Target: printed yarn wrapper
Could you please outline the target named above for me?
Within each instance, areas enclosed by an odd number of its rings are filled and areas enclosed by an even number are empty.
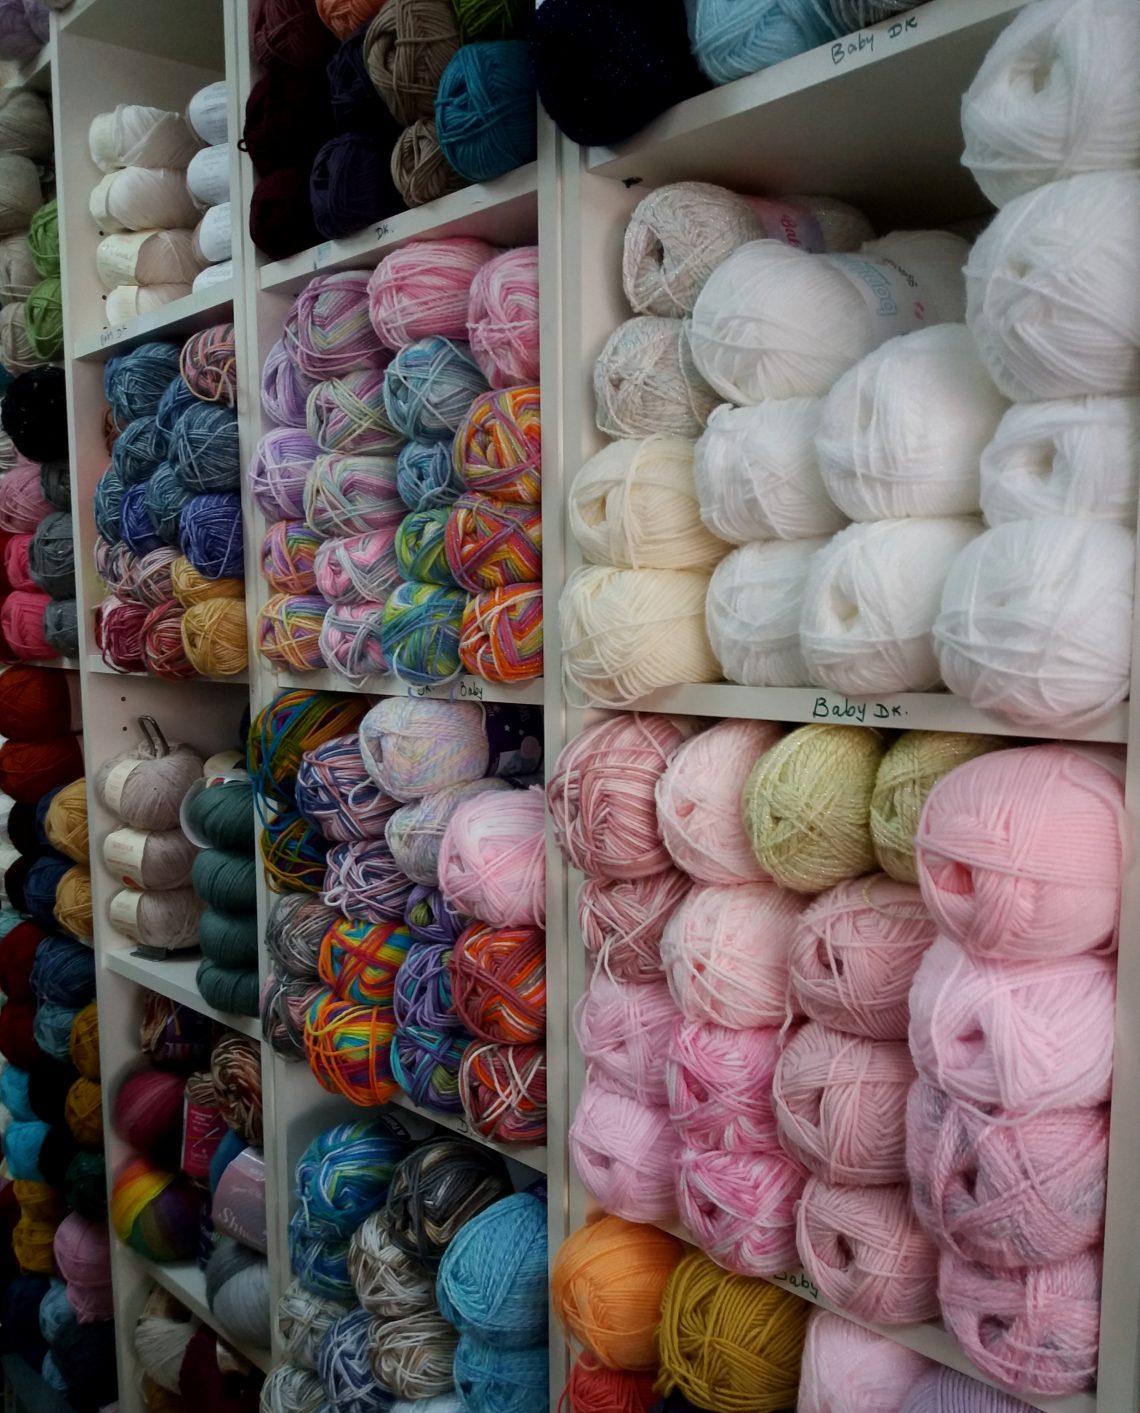
[[[305,431],[292,427],[277,427],[262,435],[248,469],[248,479],[253,496],[259,508],[268,520],[295,520],[303,517],[305,486],[309,469],[321,454],[320,449]]]
[[[684,320],[654,316],[637,316],[619,325],[606,341],[595,363],[593,381],[598,429],[609,436],[635,438],[659,432],[678,437],[697,438],[720,399],[697,372],[692,359]]]
[[[660,946],[661,961],[674,1001],[687,1020],[714,1022],[738,1029],[782,1025],[787,1016],[788,969],[791,940],[806,901],[789,891],[763,883],[730,886],[712,885],[694,887],[665,926]]]
[[[518,583],[539,583],[542,576],[542,520],[540,507],[510,505],[488,496],[469,494],[459,498],[446,514],[446,564],[455,582],[474,593]]]
[[[466,317],[466,330],[473,356],[492,388],[507,388],[538,382],[540,365],[538,305],[539,283],[539,254],[537,246],[524,246],[502,252],[487,262],[477,271],[470,288],[470,299]]]
[[[390,593],[398,587],[402,580],[395,553],[396,527],[389,525],[345,538],[339,536],[320,542],[315,561],[315,580],[317,591],[332,605],[351,604],[382,605]]]
[[[331,604],[324,615],[319,638],[319,652],[324,664],[354,685],[360,685],[370,677],[383,674],[388,668],[382,642],[383,605],[370,603]]]
[[[796,1208],[804,1188],[804,1177],[799,1165],[780,1152],[707,1151],[686,1146],[681,1151],[676,1174],[677,1205],[680,1218],[705,1251],[726,1269],[741,1275],[762,1277],[778,1274],[796,1265]]]
[[[327,906],[339,909],[362,924],[401,923],[413,884],[397,867],[390,848],[382,838],[337,844],[329,850],[322,899]]]
[[[273,346],[262,369],[261,384],[261,400],[264,413],[279,427],[302,430],[306,425],[306,405],[308,396],[316,385],[314,381],[305,377],[295,365],[282,337]]]
[[[305,425],[309,436],[324,452],[360,456],[390,457],[396,454],[405,434],[390,420],[386,407],[387,374],[376,368],[347,374],[316,384],[307,397]]]
[[[1102,1262],[1099,1251],[1088,1251],[1068,1260],[1028,1270],[1001,1272],[968,1263],[945,1251],[939,1257],[938,1294],[943,1320],[967,1357],[986,1376],[1012,1392],[1062,1396],[1093,1387],[1096,1374]]]
[[[389,423],[403,436],[421,442],[448,440],[463,426],[473,400],[487,390],[487,385],[465,342],[433,335],[404,346],[388,366],[384,377],[383,401]]]
[[[607,1083],[589,1072],[569,1132],[569,1149],[576,1169],[589,1194],[608,1212],[632,1222],[666,1223],[676,1219],[675,1178],[681,1150],[681,1139],[670,1123],[668,1110],[663,1106],[648,1106],[612,1090]]]
[[[828,1029],[817,1022],[808,1022],[790,1039],[780,1057],[773,1076],[772,1096],[780,1142],[784,1150],[807,1171],[830,1183],[870,1186],[902,1183],[906,1178],[906,1104],[915,1069],[905,1043],[874,1041]]]
[[[982,1115],[919,1079],[911,1088],[907,1113],[907,1158],[912,1200],[920,1222],[940,1248],[993,1268],[1017,1268],[1042,1265],[1069,1258],[1101,1243],[1103,1229],[1108,1131],[1105,1108],[1052,1109],[1027,1118],[1002,1110]]]
[[[537,584],[514,584],[470,596],[464,610],[459,645],[460,662],[466,671],[487,681],[506,684],[531,680],[541,676],[543,671],[543,593],[541,585]]]
[[[416,938],[397,974],[393,1003],[397,1024],[402,1027],[419,1024],[435,1030],[461,1029],[461,1022],[455,1011],[452,995],[450,964],[452,948],[448,942],[421,944]]]
[[[315,564],[316,554],[323,540],[302,520],[279,520],[269,526],[261,544],[261,572],[272,593],[302,595],[316,590]]]
[[[369,318],[369,289],[372,279],[362,271],[337,271],[313,278],[298,295],[286,318],[283,334],[285,352],[301,375],[317,382],[355,372],[386,367],[389,357],[377,338]]]
[[[402,579],[453,586],[455,581],[445,553],[445,533],[450,514],[446,507],[433,507],[426,509],[413,511],[405,515],[396,533],[394,547],[397,565]]]
[[[320,596],[277,594],[266,601],[259,614],[257,624],[257,643],[260,654],[270,664],[297,672],[317,671],[325,665],[320,645],[320,635],[329,605]]]
[[[509,927],[544,926],[545,917],[545,811],[542,791],[534,788],[502,796],[479,795],[460,804],[446,828],[439,855],[439,887],[452,906],[493,926]]]
[[[1115,966],[1112,959],[1086,956],[1031,962],[991,961],[972,957],[947,938],[939,937],[925,955],[911,987],[909,1043],[916,1069],[923,1078],[982,1114],[995,1105],[1027,1115],[1055,1107],[1103,1104],[1111,1091],[1113,1018],[1115,1003]]]
[[[662,1053],[664,1082],[670,1118],[687,1149],[707,1153],[755,1152],[772,1153],[778,1149],[777,1123],[772,1100],[772,1080],[781,1049],[781,1032],[773,1026],[738,1030],[710,1022],[693,1022],[677,1016]]]
[[[296,776],[296,802],[301,813],[330,841],[345,842],[382,836],[388,820],[398,807],[398,802],[374,783],[366,771],[357,734],[353,733],[330,739],[305,752]]]
[[[934,1365],[924,1356],[828,1311],[814,1308],[809,1316],[797,1404],[798,1413],[836,1413],[848,1406],[862,1413],[902,1413],[910,1391]],[[1003,1413],[995,1404],[992,1413]]]
[[[435,1299],[432,1277],[393,1240],[389,1220],[384,1210],[370,1214],[352,1235],[349,1250],[349,1272],[360,1305],[370,1314],[387,1320],[433,1308]]]
[[[939,1314],[937,1287],[938,1253],[914,1215],[907,1186],[862,1187],[834,1186],[814,1177],[809,1178],[797,1210],[796,1241],[807,1276],[839,1311],[882,1325],[912,1324]]]
[[[465,1118],[482,1136],[504,1143],[543,1143],[546,1137],[547,1074],[545,1046],[540,1045],[503,1045],[491,1042],[472,1041],[464,1052],[459,1074],[459,1086]]]
[[[407,1024],[399,1026],[391,1048],[391,1063],[393,1078],[413,1103],[435,1113],[462,1113],[463,1104],[458,1087],[460,1066],[471,1038],[467,1033],[450,1026],[442,1028],[424,1025]]]
[[[495,928],[476,922],[464,930],[447,953],[450,990],[456,1016],[475,1037],[494,1043],[525,1044],[542,1040],[546,1025],[545,934],[538,928]]]
[[[439,884],[438,863],[440,846],[449,821],[462,802],[479,794],[508,791],[512,788],[507,781],[496,777],[491,779],[468,782],[446,787],[422,799],[400,806],[390,818],[385,829],[385,838],[397,866],[414,883],[435,888]]]
[[[305,1017],[304,1040],[306,1056],[314,1076],[327,1092],[339,1094],[353,1103],[367,1107],[387,1103],[398,1090],[392,1077],[389,1051],[396,1029],[391,1009],[339,1000],[329,991],[323,991],[312,1002]]]
[[[475,238],[458,236],[443,239],[414,241],[384,257],[367,280],[368,312],[377,338],[386,348],[396,351],[417,340],[434,336],[463,339],[468,338],[468,309],[474,280],[495,254],[493,246]],[[407,12],[408,6],[401,0],[400,8]]]
[[[924,899],[940,930],[977,957],[1041,962],[1082,952],[1111,953],[1117,945],[1117,920],[1126,835],[1123,788],[1117,757],[1053,744],[999,752],[961,765],[933,786],[916,837],[916,867]]]
[[[332,924],[322,940],[318,964],[319,977],[341,1000],[386,1007],[392,1006],[397,973],[407,957],[414,940],[402,923],[390,922],[373,924],[349,918],[341,918]]]
[[[346,537],[360,535],[372,530],[397,530],[407,511],[396,489],[396,461],[390,456],[345,455],[319,456],[309,471],[305,489],[305,517],[313,531],[323,536]]]
[[[454,463],[456,471],[470,492],[492,495],[497,500],[520,504],[539,504],[541,497],[541,390],[536,384],[483,393],[472,401],[454,442]]]
[[[904,1041],[907,1035],[910,986],[924,955],[937,936],[937,928],[916,887],[876,874],[842,883],[815,899],[799,918],[792,940],[789,961],[791,1002],[796,1010],[832,1029],[878,1041]]]
[[[574,1010],[573,1023],[578,1045],[595,1078],[603,1081],[607,1088],[630,1097],[647,1106],[663,1106],[667,1101],[666,1081],[662,1058],[671,1039],[678,1015],[665,980],[639,984],[614,980],[595,970]]]

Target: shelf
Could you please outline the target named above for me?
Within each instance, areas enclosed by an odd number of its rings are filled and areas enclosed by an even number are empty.
[[[42,48],[36,57],[18,68],[1,86],[6,89],[27,88],[37,91],[50,98],[51,90],[51,47],[50,43]]]
[[[145,1270],[147,1274],[256,1367],[267,1374],[272,1368],[274,1362],[270,1351],[239,1342],[232,1338],[210,1310],[206,1297],[205,1273],[192,1261],[161,1263],[140,1257],[128,1248],[123,1248]]]
[[[541,677],[514,687],[490,682],[465,674],[451,682],[431,687],[422,687],[411,684],[392,674],[367,678],[363,684],[355,686],[335,671],[323,670],[306,673],[275,672],[276,690],[293,689],[331,691],[379,696],[430,697],[440,699],[456,698],[497,703],[541,705],[543,701],[543,683]]]
[[[807,192],[842,197],[857,203],[880,229],[917,222],[936,223],[986,211],[988,205],[961,164],[960,99],[995,38],[1027,0],[930,0],[930,4],[678,104],[617,149],[590,148],[586,163],[595,174],[650,188],[665,182],[689,179],[718,183],[745,192]]]
[[[221,8],[202,5],[200,0],[164,0],[157,4],[142,0],[75,0],[58,16],[61,29],[78,36],[149,55],[216,70],[219,78],[224,77],[225,47]]]
[[[375,265],[381,256],[413,240],[463,235],[477,237],[502,246],[532,243],[537,239],[538,163],[531,163],[491,182],[473,185],[373,225],[347,239],[323,242],[289,258],[264,265],[259,272],[261,289],[294,295],[317,273],[346,268]]]
[[[87,668],[89,672],[111,676],[122,679],[140,678],[150,681],[166,681],[177,687],[187,681],[208,682],[218,685],[249,685],[249,670],[228,677],[210,678],[198,675],[188,679],[173,679],[142,671],[121,672],[110,665],[98,654],[93,653],[88,655]]]
[[[232,279],[211,286],[197,293],[192,293],[126,323],[109,326],[96,334],[76,339],[73,349],[73,359],[104,362],[116,354],[124,353],[141,343],[155,339],[168,338],[184,339],[187,335],[232,317],[233,287]]]
[[[389,1102],[394,1105],[473,1141],[542,1174],[547,1174],[547,1150],[545,1145],[533,1145],[496,1142],[483,1136],[471,1126],[463,1115],[439,1113],[417,1105],[400,1090]]]
[[[196,975],[199,959],[197,953],[190,957],[178,956],[160,959],[125,950],[107,950],[103,954],[107,969],[128,980],[180,1003],[232,1029],[258,1040],[262,1037],[260,1023],[257,1018],[236,1015],[216,1009],[204,1000],[197,988]]]

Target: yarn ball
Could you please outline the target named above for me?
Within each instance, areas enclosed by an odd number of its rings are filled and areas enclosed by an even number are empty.
[[[352,372],[385,366],[389,358],[377,339],[369,318],[369,292],[373,278],[356,271],[338,271],[312,279],[299,294],[286,320],[283,338],[285,350],[301,376],[316,382]]]
[[[453,909],[438,889],[429,889],[418,885],[411,891],[405,910],[405,921],[416,940],[431,943],[454,943],[467,925],[467,919]]]
[[[391,168],[394,184],[409,208],[414,208],[464,188],[464,179],[450,167],[440,148],[434,118],[419,119],[403,130],[392,152]]]
[[[481,265],[471,282],[465,329],[472,353],[491,388],[511,388],[538,382],[540,368],[538,305],[539,277],[539,253],[536,245],[503,251]]]
[[[323,1386],[315,1373],[292,1364],[284,1363],[275,1367],[267,1377],[261,1389],[259,1406],[266,1413],[317,1413],[324,1401],[325,1395]]]
[[[377,786],[402,803],[421,798],[447,786],[478,779],[492,772],[485,714],[477,703],[462,700],[387,698],[372,707],[360,724],[361,750],[366,769]]]
[[[460,1338],[454,1357],[454,1378],[462,1406],[469,1413],[538,1413],[547,1406],[549,1395],[549,1356],[545,1343],[522,1350],[503,1349],[497,1344],[486,1343],[468,1333]]]
[[[461,1228],[481,1211],[511,1193],[512,1187],[504,1161],[493,1151],[455,1137],[442,1136],[417,1145],[394,1169],[385,1205],[390,1240],[429,1272],[437,1273],[446,1250]]]
[[[921,1355],[885,1337],[830,1312],[816,1308],[809,1316],[797,1405],[801,1413],[840,1413],[848,1407],[863,1413],[901,1413],[910,1391],[934,1365]]]
[[[99,767],[95,777],[95,793],[100,802],[114,815],[133,828],[151,830],[178,828],[180,804],[188,789],[201,775],[203,759],[188,745],[171,745],[169,754],[158,755],[153,747],[144,745],[115,756]]]
[[[235,490],[239,487],[241,476],[236,414],[231,407],[199,404],[185,412],[176,425],[169,449],[169,458],[184,489],[194,494]]]
[[[184,554],[199,574],[208,579],[238,578],[242,576],[244,560],[239,496],[232,492],[193,495],[180,512],[180,542]]]
[[[481,794],[462,802],[449,821],[439,851],[439,887],[454,907],[493,926],[510,927],[544,926],[546,901],[545,816],[542,790],[531,789],[500,796]]]
[[[632,1222],[666,1223],[676,1217],[674,1186],[681,1145],[664,1106],[648,1106],[612,1090],[592,1075],[588,1075],[569,1130],[569,1147],[572,1160],[586,1191],[608,1212]]]
[[[395,531],[407,512],[396,490],[396,463],[391,457],[344,455],[318,456],[308,476],[304,495],[306,520],[316,534],[340,537],[359,535],[375,530]]]
[[[481,1211],[462,1228],[443,1255],[437,1278],[437,1295],[442,1316],[458,1330],[503,1348],[523,1348],[542,1342],[546,1332],[547,1252],[547,1204],[529,1193],[517,1193]]]
[[[173,1071],[147,1068],[130,1075],[119,1088],[114,1101],[113,1123],[116,1132],[127,1144],[143,1153],[168,1150],[172,1141],[176,1142],[181,1133],[185,1076]]]
[[[408,442],[400,450],[397,461],[397,490],[405,506],[411,510],[424,510],[452,504],[463,492],[465,488],[453,464],[453,448],[445,442],[424,443]]]
[[[353,1233],[349,1250],[349,1270],[356,1295],[364,1309],[373,1315],[387,1320],[433,1308],[435,1300],[433,1278],[418,1263],[393,1242],[386,1212],[379,1210],[369,1215]]]
[[[386,921],[368,922],[360,916],[366,909],[355,906],[350,909],[354,916],[341,918],[334,922],[322,939],[318,968],[320,977],[340,999],[378,1006],[391,1006],[396,977],[413,942],[411,935],[399,922]],[[325,901],[329,902],[329,890],[326,888]]]
[[[348,1413],[381,1413],[392,1405],[390,1395],[375,1381],[370,1363],[370,1340],[376,1328],[375,1320],[364,1310],[354,1310],[332,1322],[321,1341],[317,1358],[318,1376],[331,1405]]]
[[[448,0],[429,0],[425,3],[415,3],[411,0],[388,0],[368,28],[364,43],[364,58],[371,81],[395,121],[402,126],[432,116],[436,94],[445,69],[459,47],[460,38],[457,14]]]
[[[545,935],[537,928],[503,929],[475,922],[458,937],[453,949],[441,943],[448,979],[448,1000],[452,1000],[457,1018],[474,1036],[493,1042],[524,1044],[540,1040],[545,1032],[546,1000]],[[397,1017],[402,1007],[398,999]]]
[[[237,1132],[250,1144],[260,1145],[262,1141],[262,1101],[260,1051],[257,1042],[245,1036],[227,1032],[213,1047],[210,1066],[216,1104],[228,1127]]]
[[[572,1368],[566,1391],[569,1404],[577,1413],[635,1413],[650,1413],[657,1406],[654,1387],[655,1377],[651,1372],[633,1373],[608,1369],[589,1351],[579,1355]]]
[[[312,1002],[305,1016],[304,1035],[305,1052],[311,1069],[319,1084],[330,1093],[338,1093],[351,1102],[367,1106],[385,1103],[397,1092],[397,1086],[391,1074],[389,1050],[395,1033],[394,1019],[390,1009],[340,1000],[330,991],[322,990]]]
[[[663,1049],[663,1073],[670,1118],[689,1152],[774,1152],[779,1145],[772,1099],[772,1079],[780,1052],[780,1032],[772,1027],[733,1029],[715,1022],[696,1022],[677,1017]]]
[[[315,383],[301,374],[285,346],[284,339],[279,339],[272,347],[263,366],[261,377],[261,403],[266,416],[279,428],[304,429],[306,425],[306,403]],[[264,437],[272,438],[275,432],[269,431]]]
[[[541,511],[536,507],[504,503],[481,494],[467,494],[460,497],[448,511],[415,512],[413,516],[435,516],[443,518],[447,578],[474,593],[518,583],[540,582],[542,576],[541,537]],[[401,566],[409,578],[438,579],[440,569],[411,575],[417,564]],[[398,557],[401,543],[397,540]]]
[[[370,1360],[373,1374],[381,1388],[404,1397],[425,1398],[448,1393],[454,1389],[453,1364],[458,1338],[454,1329],[436,1310],[425,1310],[390,1321],[377,1322],[370,1340]]]
[[[277,1328],[286,1354],[299,1366],[316,1371],[318,1349],[329,1326],[348,1311],[348,1305],[314,1296],[295,1278],[283,1293],[278,1303],[276,1313]]]
[[[676,1177],[677,1205],[682,1222],[696,1236],[701,1248],[726,1269],[746,1276],[778,1275],[796,1262],[795,1212],[805,1185],[801,1167],[780,1152],[705,1151],[686,1147],[681,1150]]]
[[[953,1413],[957,1409],[978,1410],[978,1413],[1024,1413],[1027,1405],[991,1385],[951,1368],[937,1365],[916,1381],[901,1406],[900,1413]],[[895,1345],[896,1351],[902,1347]]]
[[[268,1266],[265,1257],[229,1237],[220,1236],[205,1268],[206,1297],[211,1311],[225,1330],[235,1339],[259,1348],[267,1348],[271,1341],[271,1311]]]
[[[351,603],[330,606],[322,621],[319,640],[320,655],[326,665],[343,676],[351,683],[359,685],[370,676],[387,672],[388,662],[384,655],[382,636],[384,605],[380,603]]]
[[[447,787],[424,798],[399,807],[387,822],[385,829],[386,842],[397,867],[415,883],[430,887],[439,886],[439,852],[447,826],[462,802],[481,794],[509,791],[511,786],[502,778],[491,778]]]
[[[492,247],[478,239],[459,236],[437,240],[413,241],[383,258],[367,282],[368,312],[374,332],[384,346],[395,351],[419,339],[435,335],[465,340],[468,336],[468,306],[474,279],[495,253]],[[393,20],[398,27],[412,8],[403,0],[398,0],[391,6]]]
[[[541,429],[540,390],[537,384],[484,393],[473,400],[454,441],[454,468],[467,489],[513,503],[538,504],[541,497]]]
[[[52,507],[42,494],[38,466],[26,462],[6,473],[0,481],[0,528],[10,533],[33,533],[43,517],[51,513]],[[6,403],[8,394],[3,396]]]
[[[196,1253],[202,1195],[184,1179],[154,1166],[145,1158],[131,1158],[118,1172],[113,1183],[110,1206],[110,1220],[119,1239],[144,1258],[164,1262],[188,1259]]]
[[[607,1088],[630,1097],[648,1106],[665,1104],[667,1095],[661,1056],[672,1035],[677,1013],[664,979],[640,984],[615,980],[596,970],[574,1011],[574,1024],[579,1047],[595,1078],[603,1080]]]
[[[260,611],[257,622],[257,644],[259,653],[269,664],[300,673],[318,670],[325,663],[320,648],[320,632],[329,606],[317,595],[276,594],[265,602]]]
[[[73,705],[67,678],[60,673],[31,666],[16,665],[6,669],[0,681],[0,735],[26,743],[64,735],[71,730],[73,723]]]
[[[546,1139],[547,1076],[545,1048],[541,1044],[513,1045],[472,1041],[463,1053],[459,1074],[459,1087],[464,1115],[468,1123],[485,1138],[500,1143],[543,1144]]]
[[[464,609],[459,646],[460,661],[467,672],[491,682],[510,684],[541,677],[543,670],[543,593],[539,583],[511,585],[472,595]]]
[[[842,32],[831,20],[823,6],[808,7],[783,3],[768,3],[743,11],[727,6],[723,0],[696,0],[688,9],[694,57],[704,73],[714,84],[723,85],[828,42]]]
[[[304,430],[304,408],[302,403],[300,427],[276,427],[269,431],[258,441],[254,456],[248,468],[248,482],[257,505],[268,520],[293,520],[303,517],[305,484],[309,468],[320,454],[319,449]]]
[[[58,367],[36,368],[17,376],[6,389],[0,405],[0,424],[21,455],[37,463],[64,460],[68,455],[68,437],[66,419],[66,399],[63,370]]]
[[[450,440],[463,424],[473,399],[488,390],[483,377],[465,342],[434,335],[404,345],[388,366],[384,376],[383,394],[385,411],[390,422],[402,436],[421,442]]]
[[[530,45],[522,41],[496,40],[462,45],[451,59],[440,78],[434,101],[434,120],[442,154],[452,168],[468,182],[488,182],[534,160],[537,154],[535,62]]]
[[[298,808],[327,840],[344,842],[382,836],[388,821],[398,806],[397,802],[371,780],[365,768],[359,736],[354,733],[333,738],[305,752],[296,776],[296,799]]]
[[[686,325],[681,319],[640,315],[617,326],[605,344],[594,365],[594,387],[597,425],[602,432],[615,437],[643,437],[658,432],[680,437],[698,438],[719,399],[693,366]]]
[[[183,346],[180,357],[181,376],[187,388],[199,400],[234,407],[236,400],[236,381],[235,331],[233,323],[222,323],[210,327],[191,336]],[[189,405],[183,410],[188,413],[194,409]]]
[[[454,583],[453,575],[446,558],[444,536],[451,512],[445,507],[413,511],[404,517],[394,537],[393,548],[397,568],[403,579],[449,585]]]
[[[395,123],[383,122],[368,131],[343,133],[327,141],[314,157],[309,184],[309,195],[313,222],[318,233],[326,240],[339,239],[355,233],[370,224],[381,222],[401,211],[404,205],[390,175],[391,154],[399,131]]]

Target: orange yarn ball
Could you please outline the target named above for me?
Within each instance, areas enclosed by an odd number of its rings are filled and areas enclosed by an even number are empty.
[[[455,944],[449,965],[455,1009],[467,1029],[481,1039],[517,1045],[542,1039],[546,1026],[545,932],[537,928],[494,928],[482,923],[473,923],[461,935]]]
[[[332,1093],[338,1093],[359,1106],[373,1106],[386,1103],[399,1090],[391,1074],[390,1049],[396,1028],[391,1006],[364,1005],[340,1000],[330,991],[322,990],[309,1007],[305,1015],[304,1044],[311,1070],[323,1088]]]
[[[316,0],[316,9],[322,21],[340,41],[346,40],[375,16],[384,5],[385,0]]]

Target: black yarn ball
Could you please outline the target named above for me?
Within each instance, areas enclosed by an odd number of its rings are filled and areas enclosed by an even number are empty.
[[[37,854],[22,855],[11,864],[4,872],[3,878],[4,892],[11,906],[17,912],[25,916],[27,907],[25,889],[28,874]]]
[[[62,367],[41,367],[19,375],[7,388],[0,403],[0,424],[11,439],[18,452],[30,460],[41,463],[65,460],[68,456],[65,376]]]
[[[51,1126],[42,1143],[39,1158],[39,1169],[44,1180],[49,1186],[63,1190],[69,1165],[80,1150],[78,1143],[67,1127],[60,1123]]]
[[[67,1386],[69,1397],[77,1413],[96,1410],[116,1401],[118,1394],[115,1331],[114,1321],[109,1320],[92,1323],[67,1323],[61,1328],[52,1347],[54,1360]]]
[[[20,1355],[38,1374],[48,1349],[39,1327],[39,1307],[50,1286],[49,1277],[38,1274],[20,1274],[0,1293],[0,1347],[7,1353]]]
[[[364,38],[370,25],[366,24],[342,43],[327,66],[332,118],[337,131],[372,131],[382,124],[388,111],[370,77],[364,61]]]
[[[370,133],[345,132],[324,145],[314,160],[310,182],[310,197],[314,223],[324,239],[335,239],[347,236],[406,209],[404,200],[395,186],[391,173],[391,156],[401,130],[390,116]]]
[[[7,823],[7,834],[12,845],[21,855],[35,855],[46,845],[37,832],[38,805],[29,803],[14,802],[10,811]]]
[[[667,108],[711,86],[692,57],[683,0],[544,0],[535,13],[531,38],[539,96],[554,122],[573,140],[581,144],[608,146],[628,139]]]
[[[37,1118],[50,1125],[63,1123],[67,1093],[79,1075],[73,1066],[50,1057],[45,1057],[29,1071],[28,1088],[29,1105]]]
[[[431,1272],[436,1271],[447,1247],[459,1228],[477,1213],[514,1191],[507,1168],[498,1154],[460,1138],[444,1137],[420,1144],[394,1168],[386,1200],[386,1213],[393,1243]]]
[[[101,1152],[79,1152],[68,1165],[63,1192],[66,1206],[90,1221],[106,1221],[108,1210],[105,1157]]]
[[[252,190],[249,220],[250,236],[256,246],[271,260],[282,260],[316,243],[320,237],[314,222],[310,198],[310,168],[304,167],[278,169],[260,178]]]

